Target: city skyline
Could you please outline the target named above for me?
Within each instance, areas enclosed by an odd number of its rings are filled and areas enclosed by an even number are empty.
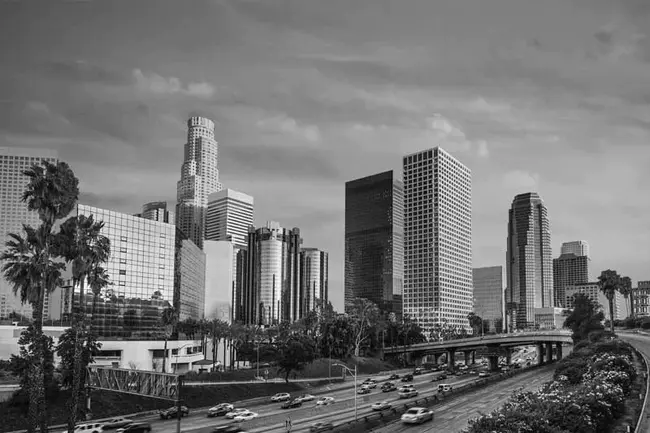
[[[143,203],[158,199],[173,205],[188,116],[198,114],[215,120],[223,184],[256,197],[256,227],[271,219],[300,228],[312,245],[329,252],[331,300],[340,311],[343,305],[344,181],[400,167],[401,156],[440,145],[469,167],[473,175],[473,267],[503,264],[507,210],[514,194],[537,191],[552,211],[553,252],[570,239],[588,239],[595,273],[610,268],[637,281],[647,279],[650,233],[644,218],[650,204],[634,198],[647,195],[647,181],[642,177],[650,159],[647,80],[650,70],[646,57],[650,20],[648,11],[629,2],[549,1],[543,5],[513,0],[498,0],[489,6],[474,0],[437,4],[415,0],[387,2],[384,8],[359,0],[353,10],[334,1],[198,2],[190,9],[180,3],[143,1],[136,4],[3,2],[0,6],[0,46],[5,54],[0,72],[0,146],[51,148],[71,166],[81,181],[82,202],[131,214],[138,211]],[[156,16],[145,13],[155,6]]]

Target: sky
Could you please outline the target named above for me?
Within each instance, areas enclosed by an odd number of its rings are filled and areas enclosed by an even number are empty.
[[[516,193],[538,191],[549,210],[554,258],[562,242],[581,239],[590,242],[593,273],[612,268],[636,281],[650,279],[650,176],[650,2],[642,0],[181,0],[6,0],[0,3],[0,146],[55,148],[80,178],[82,203],[129,213],[137,213],[143,203],[156,200],[175,202],[188,116],[201,114],[215,121],[221,183],[255,197],[256,225],[272,220],[301,229],[305,245],[330,252],[330,298],[339,310],[343,304],[344,190],[346,181],[391,169],[401,173],[401,156],[440,145],[473,170],[473,266],[505,265],[508,209]]]

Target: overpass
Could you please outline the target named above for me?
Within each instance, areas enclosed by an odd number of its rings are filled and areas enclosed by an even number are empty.
[[[404,346],[395,346],[384,348],[384,356],[395,356],[400,354],[411,355],[418,352],[421,356],[434,355],[437,364],[439,357],[446,353],[448,361],[455,359],[455,354],[460,351],[464,352],[466,364],[474,363],[475,353],[478,348],[487,348],[491,371],[498,371],[498,359],[501,354],[505,355],[507,364],[511,363],[512,347],[533,345],[537,346],[539,363],[549,362],[553,360],[554,351],[558,360],[562,358],[562,344],[572,344],[571,332],[567,330],[554,330],[552,331],[542,331],[489,335],[482,337],[475,337],[437,342],[430,342]],[[454,370],[453,362],[448,362],[448,368]]]

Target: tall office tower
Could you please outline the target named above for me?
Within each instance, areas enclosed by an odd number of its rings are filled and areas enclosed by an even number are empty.
[[[175,233],[174,296],[174,306],[179,315],[179,320],[185,320],[189,318],[196,320],[204,319],[205,315],[206,277],[206,255],[186,234],[176,227]]]
[[[565,287],[571,285],[578,283],[587,283],[589,280],[589,259],[586,255],[579,256],[573,253],[564,253],[559,257],[553,260],[553,276],[554,302],[554,306],[559,307],[565,307],[564,303],[565,299]]]
[[[298,227],[290,230],[281,227],[278,222],[267,222],[266,226],[261,228],[249,227],[247,250],[240,250],[237,255],[237,287],[235,291],[235,320],[254,325],[271,325],[286,321],[293,322],[300,319],[300,248],[302,241]]]
[[[560,255],[569,254],[573,254],[577,256],[585,256],[590,257],[589,250],[589,246],[587,242],[582,240],[577,241],[566,242],[561,245],[561,251]]]
[[[489,327],[490,331],[502,332],[503,328],[503,309],[504,299],[503,270],[503,266],[494,266],[490,267],[473,268],[474,313],[481,317],[485,323],[485,327]]]
[[[35,164],[41,164],[45,161],[57,163],[59,157],[54,150],[5,147],[0,147],[0,251],[4,251],[8,233],[15,233],[23,235],[22,225],[27,224],[36,227],[41,223],[37,213],[29,211],[26,204],[22,202],[22,195],[28,182],[27,177],[23,175],[23,171],[27,170]],[[32,309],[29,304],[21,304],[20,297],[14,295],[12,286],[0,274],[0,319],[7,319],[12,312],[31,318]]]
[[[344,270],[345,304],[348,310],[354,298],[365,298],[375,303],[384,311],[392,312],[401,318],[402,312],[402,297],[404,269],[404,193],[402,181],[397,178],[392,170],[346,182],[345,189],[345,266]]]
[[[405,254],[403,313],[417,320],[428,337],[434,325],[446,322],[450,325],[469,328],[467,316],[473,309],[472,252],[472,220],[471,171],[441,147],[430,149],[403,157],[405,224],[404,222]]]
[[[328,253],[315,248],[302,248],[300,254],[300,290],[298,299],[300,303],[299,310],[299,316],[304,317],[308,312],[321,308],[323,302],[328,302]]]
[[[254,200],[252,196],[230,189],[225,189],[209,195],[208,200],[206,223],[206,240],[219,241],[225,241],[230,237],[235,247],[239,249],[246,248],[247,244],[248,228],[254,224]]]
[[[551,237],[550,224],[546,207],[538,194],[533,192],[517,195],[514,199],[509,214],[506,260],[507,267],[506,308],[506,318],[508,330],[519,329],[534,327],[535,321],[535,308],[544,308],[553,307],[554,302],[553,289],[553,276],[551,250]]]
[[[184,160],[181,171],[181,177],[177,184],[176,224],[197,246],[202,249],[205,235],[205,222],[209,194],[222,190],[222,186],[219,182],[218,161],[218,145],[214,138],[214,124],[211,120],[201,117],[191,117],[188,121],[187,141],[184,148]]]
[[[173,224],[175,224],[175,219],[174,212],[167,211],[167,202],[160,201],[158,202],[153,202],[147,203],[142,206],[142,212],[135,215],[139,217],[155,221],[163,222]]]

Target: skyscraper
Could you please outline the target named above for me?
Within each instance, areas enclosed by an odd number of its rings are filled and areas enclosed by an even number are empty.
[[[428,336],[435,323],[446,322],[453,326],[469,327],[467,316],[473,309],[472,240],[471,216],[472,212],[471,171],[441,147],[430,149],[403,157],[405,219],[404,220],[405,255],[403,311],[418,322]]]
[[[155,221],[163,222],[173,224],[175,224],[175,217],[174,212],[167,211],[167,202],[163,201],[156,202],[145,203],[142,207],[142,212],[135,215],[139,217]]]
[[[28,178],[21,173],[36,164],[41,164],[45,161],[55,163],[59,160],[57,154],[54,150],[5,147],[0,147],[0,251],[4,251],[8,233],[15,233],[23,235],[22,225],[27,224],[36,227],[41,223],[37,213],[29,211],[26,204],[22,202],[22,195],[28,182]],[[32,310],[29,304],[22,305],[19,297],[14,296],[12,287],[0,274],[0,319],[6,319],[13,312],[31,317]]]
[[[257,229],[249,227],[247,250],[239,250],[237,257],[237,287],[235,291],[235,319],[247,324],[260,325],[278,324],[283,321],[292,322],[300,318],[300,248],[302,241],[298,227],[290,230],[281,227],[278,222],[267,222],[267,226]]]
[[[569,254],[574,254],[577,256],[583,256],[590,257],[589,250],[589,246],[587,242],[583,240],[576,241],[566,242],[561,245],[561,250],[560,255]]]
[[[301,279],[300,286],[299,301],[301,302],[299,316],[304,317],[310,311],[314,310],[319,307],[320,302],[328,302],[328,253],[315,248],[302,248],[300,254],[300,273]]]
[[[522,329],[534,326],[535,322],[535,308],[546,308],[553,307],[554,302],[553,289],[553,276],[551,252],[551,233],[547,209],[538,193],[531,192],[518,195],[514,198],[509,214],[506,260],[507,268],[506,309],[506,317],[508,329]]]
[[[236,248],[240,249],[247,247],[248,228],[254,224],[254,200],[252,196],[230,189],[225,189],[209,195],[208,200],[206,223],[206,240],[219,241],[231,240]]]
[[[218,161],[218,145],[214,138],[214,124],[211,120],[201,117],[191,117],[188,121],[187,141],[184,148],[184,160],[181,171],[181,177],[177,184],[176,224],[196,245],[202,248],[205,235],[205,222],[209,194],[222,190],[222,186],[219,182]]]
[[[404,200],[403,183],[395,177],[393,170],[346,182],[345,191],[345,273],[344,278],[346,308],[356,298],[366,298],[378,305],[382,310],[395,313],[400,317],[402,313],[402,303],[404,246],[403,218]]]
[[[554,306],[559,307],[565,307],[565,287],[571,285],[582,283],[587,283],[589,280],[589,259],[586,255],[579,256],[573,253],[567,253],[561,254],[559,258],[553,259],[553,276],[554,302]]]
[[[503,266],[491,266],[493,267],[473,268],[473,277],[474,313],[481,317],[490,330],[500,332],[503,330],[503,310],[504,298],[503,275]]]

